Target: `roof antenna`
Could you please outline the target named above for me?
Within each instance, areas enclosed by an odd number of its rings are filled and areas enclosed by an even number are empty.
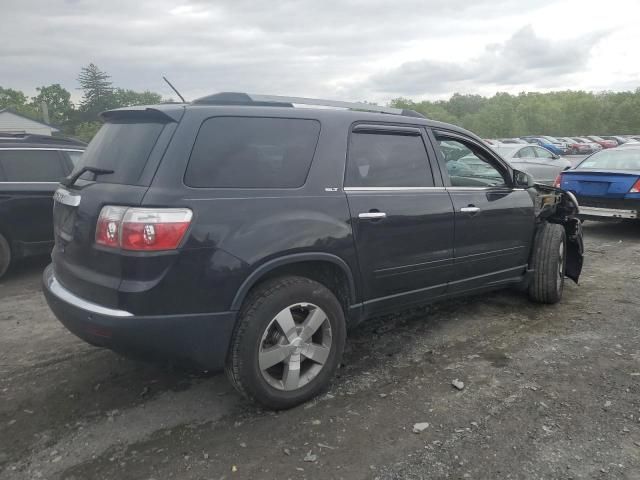
[[[178,96],[182,101],[183,103],[187,103],[183,96],[179,93],[179,92],[171,83],[165,76],[162,77],[164,80]]]

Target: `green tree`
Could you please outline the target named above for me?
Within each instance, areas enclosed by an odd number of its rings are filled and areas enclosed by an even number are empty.
[[[73,113],[74,106],[70,99],[70,93],[59,84],[51,84],[53,85],[37,87],[38,96],[32,97],[31,105],[37,109],[41,109],[41,103],[46,103],[51,124],[63,126],[68,123]]]
[[[151,92],[147,90],[143,92],[137,92],[133,90],[118,88],[116,88],[113,94],[114,103],[119,107],[139,105],[148,105],[157,104],[162,101],[161,95]]]
[[[9,88],[4,88],[0,86],[0,109],[9,109],[18,113],[34,119],[39,119],[38,109],[33,108],[33,106],[27,103],[28,97],[21,91]]]
[[[84,122],[79,124],[75,129],[74,136],[88,143],[95,135],[102,125],[102,123],[98,121],[94,121],[92,122]]]
[[[86,113],[95,117],[100,111],[114,107],[113,88],[110,75],[99,69],[95,64],[91,63],[87,66],[82,68],[77,80],[80,85],[79,89],[83,91],[83,99],[81,103],[81,110]]]

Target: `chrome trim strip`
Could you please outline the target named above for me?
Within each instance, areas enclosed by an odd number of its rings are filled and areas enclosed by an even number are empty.
[[[13,184],[17,185],[30,184],[43,184],[52,185],[56,185],[60,182],[46,182],[32,181],[34,182],[26,181],[18,181],[20,182],[12,181],[0,181],[0,184],[9,184],[9,185]]]
[[[130,317],[134,315],[126,311],[108,308],[96,304],[85,300],[75,295],[60,285],[53,273],[53,269],[49,269],[47,272],[47,276],[46,280],[49,291],[63,301],[83,310],[93,313],[115,317]]]
[[[76,148],[47,148],[35,147],[31,148],[27,147],[0,147],[0,151],[21,151],[26,150],[30,151],[33,150],[56,151],[71,151],[84,153],[84,150]]]
[[[400,192],[404,191],[407,192],[418,192],[422,191],[427,192],[445,192],[447,188],[443,187],[344,187],[344,192],[365,192],[369,191],[374,192]]]
[[[68,191],[62,188],[59,188],[54,192],[53,197],[54,201],[66,205],[74,207],[78,207],[81,201],[81,196],[72,194]]]
[[[632,219],[636,219],[640,218],[640,212],[635,210],[628,210],[605,208],[593,207],[582,206],[580,209],[580,214],[582,215],[615,218]]]

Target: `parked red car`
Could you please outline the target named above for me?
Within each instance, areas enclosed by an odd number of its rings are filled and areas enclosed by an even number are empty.
[[[617,142],[613,140],[607,140],[597,136],[592,135],[585,137],[601,145],[604,149],[609,148],[614,148],[618,146]]]

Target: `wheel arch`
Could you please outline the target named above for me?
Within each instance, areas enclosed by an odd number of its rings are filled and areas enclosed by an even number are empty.
[[[305,276],[324,284],[333,291],[346,309],[356,303],[356,287],[354,277],[350,267],[343,259],[335,255],[319,252],[307,252],[305,253],[293,254],[280,257],[267,261],[251,272],[238,289],[231,305],[231,310],[238,311],[247,295],[252,288],[267,279],[276,276],[289,274]],[[328,281],[322,281],[326,273],[331,270],[339,272],[343,276],[342,280],[346,285],[348,291],[346,297],[335,290],[339,285],[338,281],[334,282]],[[330,270],[323,270],[322,266]]]

